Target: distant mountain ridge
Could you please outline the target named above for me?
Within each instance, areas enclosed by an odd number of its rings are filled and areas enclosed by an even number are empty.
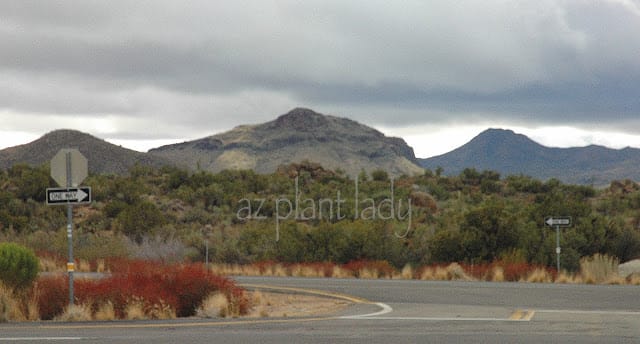
[[[6,169],[18,163],[24,163],[34,166],[38,166],[48,163],[61,148],[77,148],[89,161],[88,167],[90,173],[103,174],[125,174],[136,164],[147,166],[159,167],[165,165],[170,165],[174,163],[164,159],[114,145],[91,135],[74,130],[61,129],[53,131],[30,143],[0,150],[0,169]]]
[[[308,160],[333,170],[340,169],[353,176],[363,170],[383,169],[394,176],[419,174],[426,168],[433,170],[442,167],[445,175],[457,175],[466,168],[497,171],[503,176],[523,174],[542,180],[556,178],[566,183],[605,186],[614,180],[629,179],[640,182],[640,148],[612,149],[595,145],[570,148],[554,148],[541,145],[521,134],[502,129],[489,129],[481,133],[464,145],[448,153],[425,159],[417,159],[412,148],[401,138],[388,137],[374,129],[349,119],[320,114],[308,109],[297,108],[271,121],[260,124],[239,126],[229,131],[199,139],[156,148],[144,153],[117,146],[85,133],[73,130],[55,130],[30,143],[0,150],[0,169],[6,169],[18,163],[25,163],[36,166],[48,163],[60,148],[77,148],[88,158],[90,172],[98,174],[126,174],[135,164],[157,167],[166,165],[217,172],[226,169],[251,169],[261,173],[273,173],[279,166]]]
[[[417,160],[411,147],[401,138],[389,137],[374,129],[349,119],[316,113],[312,109],[296,108],[274,120],[261,124],[239,126],[229,131],[200,139],[177,144],[168,145],[150,150],[149,154],[174,161],[180,161],[191,168],[216,172],[226,169],[251,169],[261,173],[274,172],[279,166],[306,160],[320,164],[325,168],[334,170],[340,169],[351,175],[357,175],[362,169],[369,172],[376,169],[382,169],[395,176],[404,174],[411,175],[422,172],[422,168],[417,165]]]
[[[615,149],[594,145],[584,147],[562,148],[554,148],[541,145],[521,134],[517,134],[510,130],[498,129],[489,129],[481,133],[466,144],[450,152],[434,157],[419,160],[421,166],[430,169],[441,167],[446,175],[456,175],[466,168],[474,168],[478,170],[491,170],[499,172],[504,176],[522,174],[544,180],[552,178],[556,178],[566,183],[602,186],[607,185],[614,180],[631,179],[636,181],[640,180],[640,149],[631,148]]]

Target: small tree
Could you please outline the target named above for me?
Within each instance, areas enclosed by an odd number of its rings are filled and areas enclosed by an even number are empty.
[[[13,290],[19,290],[27,288],[33,283],[38,273],[39,264],[36,256],[33,251],[29,249],[14,243],[2,243],[0,246],[0,281]]]

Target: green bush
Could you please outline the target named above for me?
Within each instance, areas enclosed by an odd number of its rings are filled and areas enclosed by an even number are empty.
[[[0,246],[0,279],[6,286],[15,290],[29,287],[35,279],[38,273],[38,269],[39,265],[38,260],[33,251],[14,243],[2,243]]]

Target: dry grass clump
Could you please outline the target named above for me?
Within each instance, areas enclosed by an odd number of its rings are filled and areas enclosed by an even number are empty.
[[[419,275],[418,273],[418,278],[422,280],[429,280],[446,281],[450,280],[463,281],[470,281],[474,279],[466,273],[460,264],[456,263],[452,263],[445,267],[443,266],[439,266],[431,267],[433,266],[424,267]]]
[[[290,270],[291,272],[291,276],[296,277],[324,277],[324,273],[318,269],[315,268],[311,266],[299,264],[297,264],[292,266]]]
[[[536,268],[528,274],[526,278],[526,282],[533,283],[549,283],[553,281],[553,277],[550,275],[548,271],[542,268]]]
[[[88,260],[80,259],[78,262],[78,263],[76,268],[78,272],[91,272],[91,265]]]
[[[31,292],[15,292],[10,288],[0,283],[0,323],[12,321],[32,321],[39,320],[39,311],[35,294]]]
[[[596,254],[590,257],[585,257],[580,260],[580,272],[584,283],[591,284],[605,283],[618,280],[617,275],[619,261],[617,258],[606,255]]]
[[[580,275],[579,274],[575,274],[569,273],[566,271],[560,271],[562,272],[558,273],[554,282],[554,283],[561,284],[578,284],[582,283],[582,279]]]
[[[116,318],[115,310],[112,302],[111,301],[107,301],[107,302],[100,305],[99,305],[97,310],[93,316],[95,320],[102,321],[108,321],[115,320]]]
[[[358,270],[358,274],[359,278],[364,279],[375,279],[379,278],[379,273],[377,269],[373,268],[366,267]]]
[[[0,284],[0,323],[10,321],[21,320],[22,316],[21,312],[19,312],[19,308],[17,302],[16,302],[12,292],[6,287],[2,284]]]
[[[505,281],[504,270],[505,269],[500,266],[494,266],[491,271],[491,281],[496,282],[503,282]]]
[[[92,314],[90,305],[86,304],[81,304],[79,305],[73,304],[67,307],[66,307],[63,313],[53,319],[54,321],[71,322],[84,321],[88,321],[92,320]]]
[[[252,295],[252,301],[253,307],[252,311],[248,316],[255,317],[268,317],[269,315],[268,307],[272,305],[271,301],[265,294],[260,291],[255,291]]]
[[[166,303],[162,300],[160,300],[159,303],[155,303],[146,309],[145,313],[152,319],[176,319],[176,313],[174,309],[170,305]]]
[[[351,273],[347,270],[341,267],[342,266],[334,265],[331,272],[331,277],[336,278],[349,278],[353,277]]]
[[[196,314],[197,316],[206,318],[227,317],[236,317],[240,316],[240,313],[233,303],[230,303],[227,297],[221,293],[217,292],[209,295],[203,302],[201,306],[197,309]]]
[[[136,297],[129,299],[125,307],[125,319],[130,320],[144,320],[148,318],[144,310],[144,301],[139,298]]]
[[[406,264],[402,269],[399,274],[394,274],[393,277],[395,279],[414,279],[414,271],[413,267],[409,264]]]

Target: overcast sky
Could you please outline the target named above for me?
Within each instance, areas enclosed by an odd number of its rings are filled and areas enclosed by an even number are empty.
[[[353,1],[157,1],[45,1],[0,1],[0,148],[26,143],[58,128],[77,129],[117,144],[143,151],[155,146],[213,135],[239,125],[269,121],[295,107],[307,107],[326,114],[351,118],[408,141],[420,158],[442,153],[457,147],[490,126],[513,129],[549,146],[581,146],[593,143],[611,147],[640,146],[640,0],[524,1]]]

